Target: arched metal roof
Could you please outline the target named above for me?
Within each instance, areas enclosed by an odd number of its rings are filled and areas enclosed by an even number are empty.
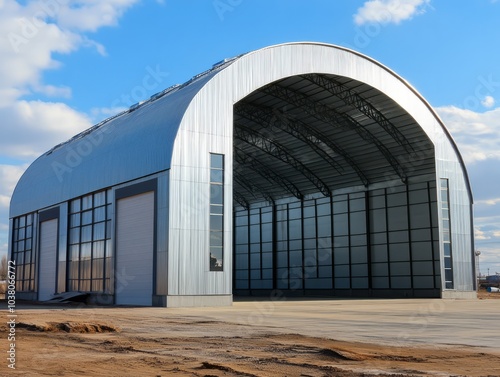
[[[217,64],[211,69],[194,77],[182,85],[175,85],[154,95],[147,101],[132,106],[127,110],[103,121],[69,140],[54,147],[34,161],[20,179],[12,196],[10,212],[11,217],[53,205],[88,193],[169,169],[173,146],[178,127],[185,111],[192,99],[203,85],[235,59],[230,59]]]
[[[393,179],[405,181],[412,176],[437,173],[436,159],[443,158],[436,149],[443,143],[450,146],[461,168],[471,201],[470,187],[463,161],[451,136],[429,104],[407,82],[379,63],[363,55],[341,47],[312,43],[294,43],[270,47],[223,61],[184,84],[154,95],[151,99],[99,124],[44,154],[31,165],[20,180],[14,192],[11,204],[11,218],[91,192],[169,169],[189,147],[188,123],[203,123],[203,118],[215,118],[213,114],[200,114],[200,109],[217,113],[220,109],[209,105],[219,101],[234,108],[230,134],[234,137],[234,195],[237,202],[244,203],[260,198],[270,201],[286,195],[299,197],[316,191],[328,196],[333,189],[358,185],[363,186]],[[252,178],[251,185],[245,177],[250,174]],[[204,125],[193,127],[197,133]]]

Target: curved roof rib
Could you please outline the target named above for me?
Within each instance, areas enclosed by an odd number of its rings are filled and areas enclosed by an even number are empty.
[[[364,186],[368,186],[370,182],[364,173],[343,148],[318,130],[312,127],[303,121],[296,119],[291,115],[284,111],[274,108],[262,106],[256,106],[242,102],[235,105],[235,112],[239,115],[245,116],[247,119],[251,119],[262,125],[267,125],[271,127],[276,127],[292,135],[305,142],[315,150],[320,156],[325,158],[337,171],[341,176],[345,170],[331,155],[330,150],[340,156],[356,173]]]
[[[378,138],[373,135],[347,114],[340,113],[333,108],[311,99],[306,95],[295,90],[275,84],[271,84],[259,90],[265,93],[272,95],[284,101],[299,107],[316,118],[329,123],[334,127],[353,130],[364,140],[375,145],[388,162],[394,171],[404,183],[407,179],[405,169]]]
[[[410,153],[414,153],[414,149],[406,137],[399,131],[397,127],[393,124],[374,106],[370,102],[348,87],[331,77],[328,77],[324,75],[311,74],[301,75],[311,82],[316,84],[344,101],[345,103],[350,105],[361,112],[369,118],[375,121],[379,125],[401,145],[405,148],[406,152]]]
[[[234,169],[237,173],[239,171],[239,167],[247,167],[252,170],[253,173],[261,176],[268,181],[275,183],[285,191],[298,199],[303,199],[304,195],[300,191],[293,183],[276,172],[271,170],[264,164],[259,161],[254,157],[248,155],[242,150],[235,146],[233,150],[234,161],[237,163]]]

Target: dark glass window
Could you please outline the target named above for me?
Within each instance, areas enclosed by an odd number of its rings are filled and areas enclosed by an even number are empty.
[[[224,247],[223,239],[224,225],[224,155],[211,153],[210,156],[210,215],[209,219],[210,233],[209,249],[210,265],[210,271],[223,271]]]
[[[12,258],[15,262],[16,266],[16,290],[19,292],[30,292],[35,291],[35,269],[36,267],[35,254],[32,250],[33,242],[33,213],[16,218],[14,221],[13,232],[13,251]]]
[[[443,240],[444,260],[445,284],[445,289],[454,289],[453,268],[452,247],[450,230],[451,230],[450,220],[449,191],[449,184],[448,179],[440,179],[440,186],[441,206],[442,224]]]
[[[111,233],[110,206],[112,191],[108,190],[95,193],[70,201],[69,223],[68,274],[68,280],[67,291],[75,290],[91,292],[111,292],[111,261],[112,251],[110,245]]]

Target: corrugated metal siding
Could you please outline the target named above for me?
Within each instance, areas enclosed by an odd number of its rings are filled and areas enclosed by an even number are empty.
[[[58,236],[57,232],[58,228],[58,219],[52,219],[54,220],[45,221],[40,224],[40,242],[39,265],[39,281],[38,300],[42,301],[50,299],[55,292],[56,288],[56,278],[57,242]]]
[[[474,258],[471,210],[471,204],[469,201],[469,192],[467,192],[461,165],[456,160],[455,152],[446,141],[445,139],[441,139],[441,143],[438,147],[440,157],[437,157],[437,178],[446,178],[449,180],[451,233],[454,279],[454,289],[460,291],[469,291],[474,290]],[[443,265],[443,252],[441,252],[441,265]],[[441,199],[438,195],[438,201],[440,207],[441,205]],[[440,231],[440,237],[442,240],[442,234]]]
[[[213,77],[197,94],[186,111],[179,130],[173,150],[171,169],[170,196],[169,289],[170,295],[231,294],[231,273],[227,266],[232,266],[232,239],[230,231],[226,235],[225,273],[208,273],[208,160],[209,152],[226,154],[227,166],[225,176],[226,188],[225,217],[225,229],[232,229],[232,198],[230,198],[232,175],[233,104],[264,85],[286,77],[308,73],[324,73],[342,76],[363,82],[384,93],[393,99],[414,118],[430,138],[437,150],[446,148],[445,156],[437,154],[437,177],[442,176],[442,172],[449,164],[454,165],[455,179],[452,188],[465,194],[469,192],[465,169],[451,139],[428,104],[406,82],[384,67],[365,57],[346,50],[324,45],[303,43],[275,46],[247,54]],[[454,228],[456,248],[463,246],[464,259],[457,254],[455,263],[462,263],[462,267],[455,267],[466,287],[466,276],[473,276],[465,255],[471,251],[466,245],[471,236],[466,219],[463,224]],[[459,200],[465,200],[466,205],[454,209],[455,215],[470,219],[470,214],[464,215],[464,208],[468,206],[469,198],[462,194]]]
[[[153,284],[154,226],[154,191],[118,200],[117,205],[117,222],[116,273],[125,278],[115,280],[115,300],[116,304],[152,306]]]

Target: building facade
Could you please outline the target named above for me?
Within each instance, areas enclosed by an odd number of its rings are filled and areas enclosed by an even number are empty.
[[[44,301],[61,292],[88,291],[95,302],[105,304],[159,306],[182,306],[231,305],[233,295],[268,295],[279,289],[283,294],[309,296],[406,297],[475,297],[472,194],[464,162],[449,132],[430,105],[404,79],[372,59],[344,48],[319,43],[293,43],[269,47],[220,62],[182,85],[176,85],[58,145],[37,159],[21,178],[13,194],[10,211],[10,258],[15,260],[18,298]]]

